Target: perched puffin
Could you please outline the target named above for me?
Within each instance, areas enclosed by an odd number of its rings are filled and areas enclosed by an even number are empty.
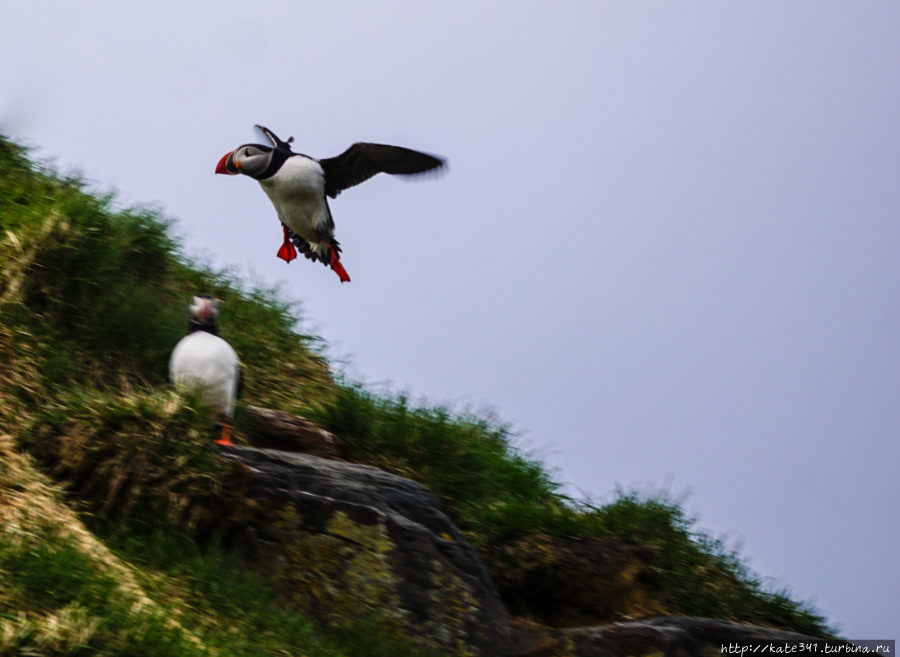
[[[335,198],[343,190],[361,183],[379,173],[409,175],[421,173],[441,167],[445,160],[435,156],[401,147],[369,143],[356,143],[336,157],[319,160],[292,151],[290,145],[294,138],[283,141],[267,128],[257,125],[273,145],[243,144],[221,158],[215,170],[217,174],[243,174],[258,180],[273,204],[283,226],[284,240],[276,255],[288,263],[296,257],[295,245],[307,258],[330,266],[338,275],[342,283],[351,280],[339,259],[341,249],[334,235],[334,223],[326,197]]]
[[[206,295],[196,295],[191,302],[188,334],[179,341],[172,352],[169,367],[170,379],[178,388],[188,388],[200,390],[206,403],[219,412],[221,419],[221,437],[214,442],[221,445],[230,445],[230,420],[233,415],[240,379],[240,362],[233,348],[218,335],[218,300]]]

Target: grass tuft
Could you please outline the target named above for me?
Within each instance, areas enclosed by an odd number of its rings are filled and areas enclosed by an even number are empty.
[[[173,390],[129,390],[109,391],[81,389],[60,394],[55,403],[42,406],[31,427],[22,434],[22,441],[51,471],[56,478],[69,482],[70,489],[83,501],[90,502],[93,510],[106,516],[125,517],[151,515],[194,525],[200,505],[218,491],[219,482],[229,470],[229,465],[220,459],[210,437],[214,419],[211,412],[196,399],[186,398]]]

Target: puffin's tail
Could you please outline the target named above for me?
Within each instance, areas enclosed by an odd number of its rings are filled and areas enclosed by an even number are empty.
[[[333,239],[327,246],[327,250],[324,249],[325,243],[319,242],[314,245],[310,243],[283,224],[284,240],[276,256],[288,262],[296,258],[297,250],[312,261],[319,261],[336,272],[342,283],[351,281],[339,259],[341,250],[338,240]]]

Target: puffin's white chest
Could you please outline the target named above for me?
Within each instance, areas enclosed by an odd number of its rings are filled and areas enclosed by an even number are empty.
[[[325,199],[324,188],[324,173],[320,164],[315,160],[301,156],[294,156],[287,159],[276,174],[259,182],[273,204],[280,220],[292,230],[308,241],[315,242],[321,238],[321,234],[328,226],[328,210]]]
[[[233,413],[237,388],[239,368],[239,360],[231,346],[223,339],[203,331],[196,331],[181,339],[173,351],[170,360],[170,377],[173,383],[180,387],[196,389],[202,392],[204,401],[228,418]]]

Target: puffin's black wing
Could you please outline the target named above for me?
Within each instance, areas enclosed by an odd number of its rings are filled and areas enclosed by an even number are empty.
[[[242,372],[242,365],[240,361],[236,367],[236,377],[237,379],[235,391],[235,397],[236,399],[242,395],[244,386],[244,378]]]
[[[444,160],[432,155],[401,147],[369,143],[355,143],[339,156],[320,160],[325,175],[325,190],[328,196],[334,198],[343,190],[361,183],[381,172],[392,174],[408,175],[422,173],[444,165]]]

